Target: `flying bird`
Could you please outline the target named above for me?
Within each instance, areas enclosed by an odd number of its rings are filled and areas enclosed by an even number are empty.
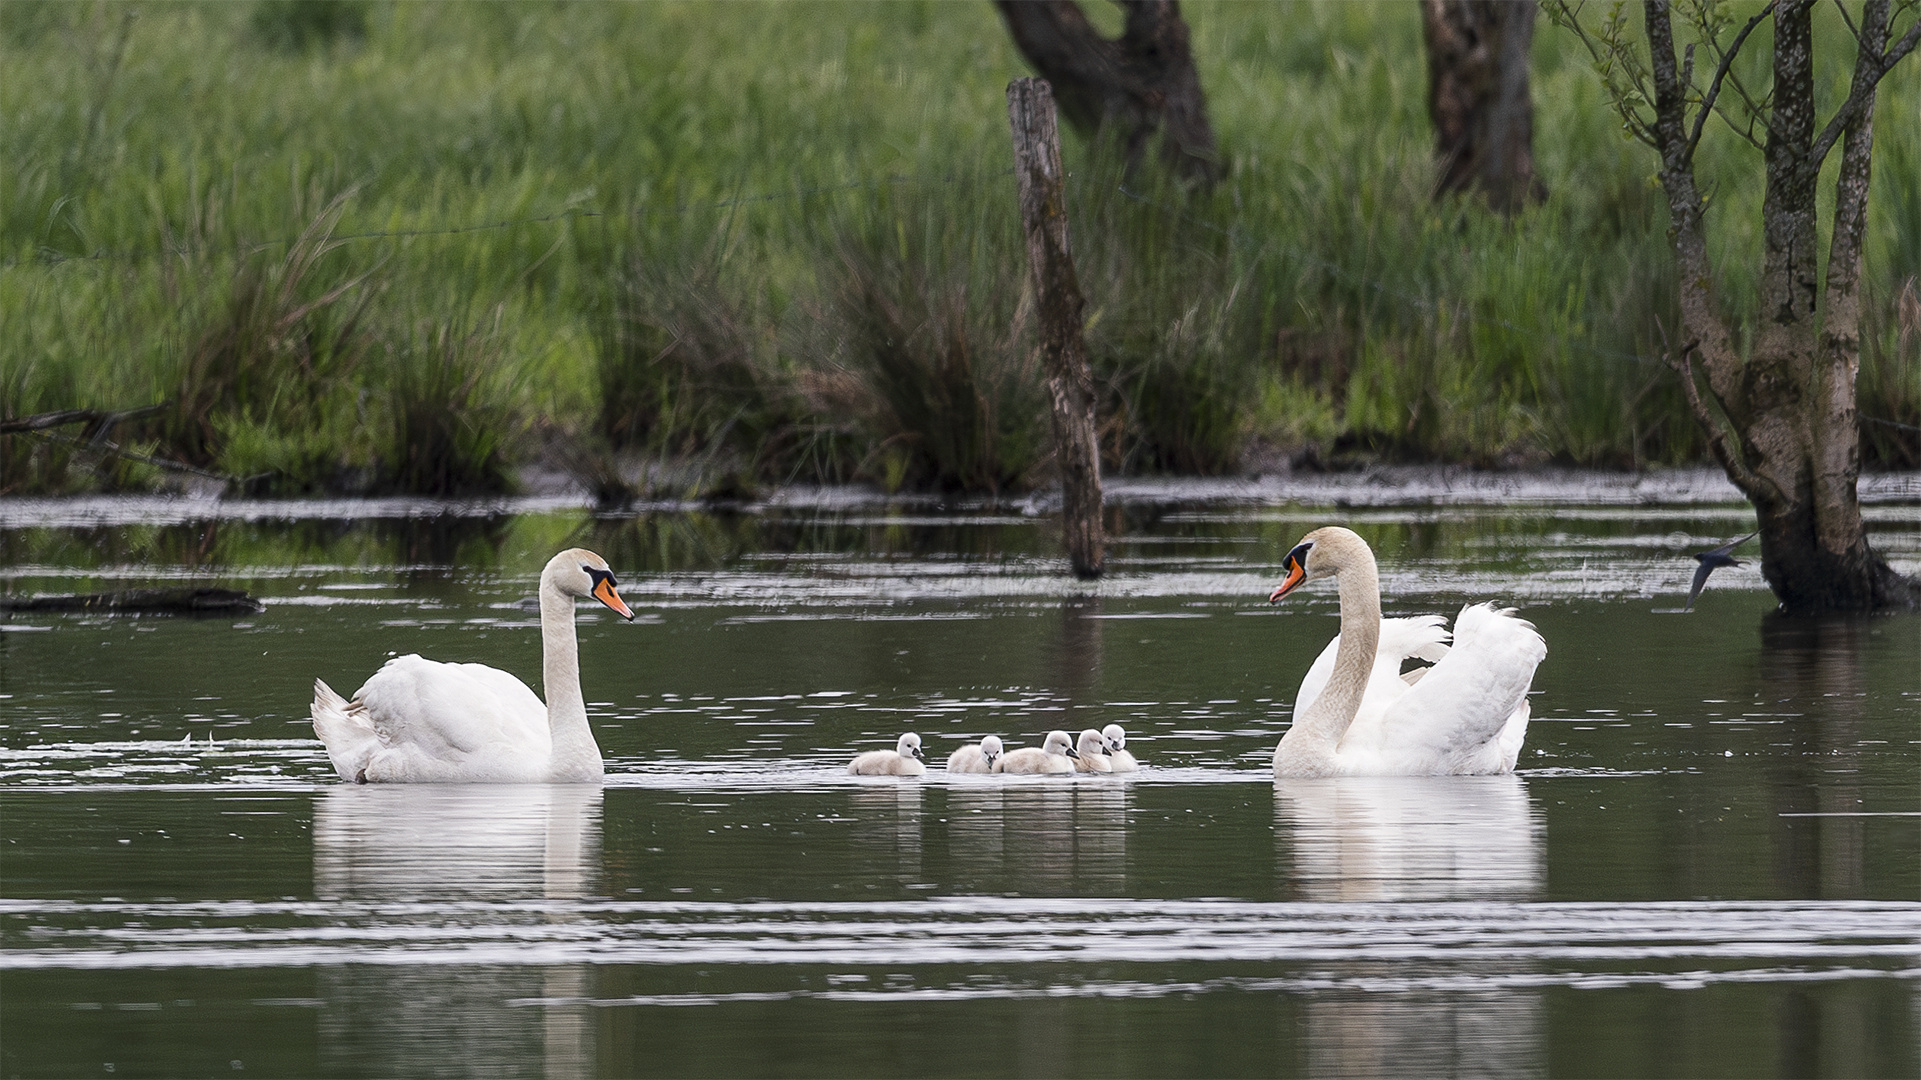
[[[1698,553],[1693,556],[1700,564],[1694,575],[1684,611],[1690,611],[1710,575],[1715,569],[1726,566],[1742,566],[1746,564],[1732,557],[1732,550],[1759,534],[1752,532],[1747,535],[1705,552]]]

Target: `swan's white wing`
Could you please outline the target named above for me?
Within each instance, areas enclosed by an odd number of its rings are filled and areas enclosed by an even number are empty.
[[[1453,649],[1384,713],[1380,765],[1397,773],[1440,774],[1499,771],[1504,733],[1515,740],[1514,753],[1519,754],[1518,735],[1524,734],[1526,695],[1535,670],[1546,654],[1546,645],[1532,625],[1488,604],[1465,606],[1456,620]],[[1519,732],[1508,732],[1519,712]]]
[[[1310,667],[1298,688],[1293,709],[1294,715],[1300,716],[1311,703],[1319,697],[1331,675],[1340,639],[1337,634],[1328,644]]]
[[[366,765],[367,779],[408,780],[496,780],[543,777],[552,752],[547,708],[528,686],[510,674],[485,665],[438,663],[411,654],[390,660],[356,693],[356,703],[383,746]]]
[[[1449,652],[1448,635],[1443,617],[1436,615],[1382,619],[1376,659],[1358,718],[1380,711],[1406,691],[1406,685],[1400,678],[1400,666],[1407,659],[1439,660]],[[1294,706],[1296,716],[1321,693],[1331,675],[1340,639],[1338,634],[1316,659],[1301,683]]]
[[[1409,691],[1409,684],[1401,675],[1401,666],[1408,658],[1438,661],[1450,652],[1444,618],[1437,615],[1382,619],[1376,658],[1361,704],[1340,742],[1342,753],[1377,753],[1386,743],[1384,716]],[[1332,670],[1339,642],[1338,635],[1317,659],[1304,681],[1297,699],[1295,716],[1321,692]]]

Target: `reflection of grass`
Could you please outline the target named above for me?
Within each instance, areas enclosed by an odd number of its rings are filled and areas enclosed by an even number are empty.
[[[1044,478],[1048,438],[1012,209],[1003,86],[1024,70],[988,5],[316,5],[143,5],[131,23],[92,5],[17,5],[0,36],[10,102],[0,142],[15,170],[0,188],[0,389],[8,413],[172,402],[170,413],[122,440],[285,490],[450,483],[478,459],[488,475],[556,446],[616,498],[642,488],[737,494],[758,481],[841,480],[984,489]],[[1231,174],[1215,193],[1191,196],[1142,178],[1133,198],[1080,145],[1069,146],[1070,199],[1111,467],[1218,473],[1264,453],[1626,465],[1700,459],[1702,447],[1667,372],[1624,355],[1657,356],[1670,311],[1665,222],[1646,151],[1622,141],[1576,48],[1545,26],[1536,45],[1537,150],[1553,199],[1512,225],[1467,207],[1431,205],[1417,12],[1393,4],[1185,6]],[[1879,117],[1861,413],[1916,424],[1916,333],[1901,339],[1899,276],[1916,272],[1914,172],[1921,136],[1891,104]],[[398,416],[393,390],[427,385],[389,369],[383,345],[414,341],[420,313],[499,311],[480,377],[468,386],[469,438]],[[1760,191],[1755,159],[1718,133],[1702,149],[1732,315],[1751,319]],[[0,488],[57,491],[99,482],[41,444],[0,439]],[[1881,428],[1865,438],[1872,461],[1914,461],[1913,437]],[[1846,71],[1846,30],[1824,9],[1823,69]],[[1884,85],[1884,102],[1914,99],[1921,67],[1909,61]]]

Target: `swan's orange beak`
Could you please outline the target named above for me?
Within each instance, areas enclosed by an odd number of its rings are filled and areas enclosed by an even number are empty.
[[[1289,573],[1282,583],[1271,592],[1269,599],[1270,603],[1280,600],[1305,580],[1305,572],[1299,563],[1290,563],[1287,568]]]
[[[598,600],[625,619],[630,620],[634,619],[634,614],[618,594],[612,577],[608,575],[599,577],[592,590],[592,595]]]
[[[1278,601],[1306,580],[1305,559],[1310,545],[1302,544],[1290,551],[1283,564],[1288,573],[1281,584],[1271,592],[1269,599],[1270,603]]]

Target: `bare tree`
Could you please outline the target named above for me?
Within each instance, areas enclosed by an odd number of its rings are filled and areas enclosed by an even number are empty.
[[[1429,110],[1436,137],[1437,192],[1478,191],[1498,211],[1509,214],[1544,198],[1547,192],[1535,173],[1532,151],[1532,105],[1529,81],[1529,60],[1536,14],[1536,4],[1519,0],[1421,0],[1429,79]]]
[[[1208,119],[1204,95],[1190,49],[1188,29],[1179,12],[1177,0],[1114,0],[1127,13],[1123,34],[1117,40],[1103,37],[1073,0],[995,0],[1016,46],[1052,88],[1061,113],[1074,128],[1086,135],[1115,138],[1132,169],[1159,132],[1162,156],[1179,176],[1208,185],[1219,177],[1215,138]]]
[[[1569,0],[1554,0],[1549,9],[1555,20],[1582,36],[1630,132],[1656,150],[1671,218],[1682,328],[1671,359],[1718,462],[1757,509],[1764,575],[1784,609],[1799,613],[1921,606],[1921,582],[1894,572],[1868,545],[1858,500],[1859,434],[1854,392],[1861,348],[1860,284],[1877,84],[1921,39],[1919,19],[1890,46],[1890,0],[1864,0],[1857,21],[1841,8],[1858,45],[1848,96],[1824,125],[1818,124],[1814,99],[1813,0],[1774,0],[1738,27],[1707,0],[1687,0],[1682,7],[1695,39],[1677,59],[1671,0],[1644,0],[1645,54],[1617,11],[1597,26],[1586,26]],[[1762,212],[1764,239],[1756,325],[1739,334],[1723,312],[1707,242],[1707,206],[1694,175],[1694,156],[1712,111],[1762,153],[1766,183]],[[1817,179],[1825,159],[1838,142],[1841,154],[1825,285],[1819,273]],[[1734,63],[1755,29],[1770,18],[1774,21],[1771,87],[1745,87]],[[1715,68],[1704,87],[1696,82],[1696,46],[1703,47]]]

